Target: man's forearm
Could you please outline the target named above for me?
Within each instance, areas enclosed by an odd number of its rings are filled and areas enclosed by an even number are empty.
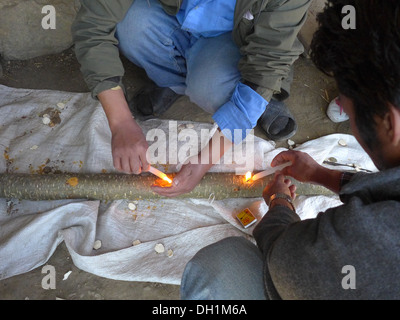
[[[327,168],[321,166],[316,172],[311,182],[322,186],[338,194],[340,190],[342,185],[341,183],[341,179],[343,172],[336,170],[331,170]]]
[[[132,121],[133,117],[131,113],[123,91],[122,89],[117,87],[117,88],[104,91],[99,94],[98,97],[102,105],[106,115],[112,132],[119,126],[124,122],[128,120]]]

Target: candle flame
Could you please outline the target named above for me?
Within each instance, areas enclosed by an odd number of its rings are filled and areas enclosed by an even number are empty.
[[[163,178],[163,180],[167,181],[168,183],[172,184],[172,180],[165,175]]]
[[[252,173],[251,172],[247,172],[245,176],[246,181],[247,183],[250,179],[251,181],[252,175]]]
[[[162,187],[167,186],[163,181],[167,182],[170,186],[172,184],[172,180],[164,173],[157,169],[151,166],[150,165],[149,172],[150,172],[155,175],[161,179],[162,179],[157,182],[157,185],[162,186]]]
[[[172,184],[172,180],[165,174],[164,173],[160,173],[159,175],[161,179],[162,178],[165,182],[166,181],[171,184]]]

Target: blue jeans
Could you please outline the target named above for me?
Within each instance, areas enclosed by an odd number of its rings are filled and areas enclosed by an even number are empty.
[[[230,99],[241,76],[237,66],[241,56],[239,49],[234,43],[230,32],[213,38],[197,38],[182,29],[176,18],[167,14],[157,0],[136,0],[130,8],[125,17],[117,26],[116,36],[119,41],[119,48],[123,55],[136,65],[144,69],[148,76],[152,80],[160,87],[169,87],[177,93],[187,95],[191,101],[207,112],[213,114],[220,107]]]
[[[181,285],[181,299],[186,300],[263,300],[267,299],[264,288],[263,273],[263,262],[262,255],[257,246],[246,239],[241,237],[230,237],[202,249],[189,261],[183,273]]]

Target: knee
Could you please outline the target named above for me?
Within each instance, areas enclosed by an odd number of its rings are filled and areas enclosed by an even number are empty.
[[[210,245],[205,247],[198,251],[194,257],[189,261],[188,266],[193,269],[197,270],[202,273],[209,271],[215,271],[226,268],[226,264],[229,259],[234,258],[237,254],[239,252],[248,245],[249,241],[242,237],[228,237]]]
[[[237,262],[236,258],[241,254],[246,254],[251,247],[254,246],[250,241],[242,237],[229,237],[201,249],[196,254],[189,262],[186,267],[186,275],[190,275],[196,278],[200,275],[214,275],[226,270],[231,267]]]
[[[245,261],[252,261],[246,257],[254,254],[259,257],[258,249],[248,240],[242,237],[229,237],[217,242],[202,249],[187,263],[182,277],[181,288],[181,297],[183,300],[202,299],[213,299],[217,297],[228,296],[233,294],[230,289],[229,278],[241,269],[241,264]]]
[[[190,99],[194,103],[208,113],[213,114],[224,104],[230,100],[232,96],[240,77],[235,75],[226,75],[227,72],[218,66],[209,71],[205,70],[203,65],[203,70],[192,70],[188,74],[186,81],[187,88],[185,93]]]
[[[181,298],[184,300],[197,300],[210,299],[211,292],[215,291],[210,289],[219,277],[227,262],[222,256],[225,256],[227,252],[226,249],[238,241],[239,238],[234,237],[230,237],[210,245],[198,251],[195,255],[187,264],[182,277],[181,286]]]
[[[193,260],[202,265],[205,259],[209,259],[213,261],[207,261],[206,264],[207,266],[211,265],[215,263],[219,263],[220,259],[212,259],[219,257],[227,255],[227,256],[231,256],[230,251],[236,251],[237,253],[238,248],[248,241],[242,237],[228,237],[201,249],[194,257]]]
[[[215,77],[209,77],[205,76],[200,73],[198,73],[196,77],[191,76],[187,77],[186,84],[187,88],[185,94],[189,97],[190,101],[194,103],[208,113],[213,114],[224,104],[230,99],[232,95],[234,90],[235,84],[229,85],[225,83],[221,83],[219,79]]]

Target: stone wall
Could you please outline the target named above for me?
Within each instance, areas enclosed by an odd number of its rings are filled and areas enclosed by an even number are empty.
[[[0,0],[0,55],[6,60],[24,60],[48,54],[58,53],[72,46],[72,38],[70,29],[73,21],[79,8],[79,0]],[[48,15],[42,12],[42,8],[47,5],[52,5],[55,9],[56,14],[55,17],[55,29],[43,29],[42,24],[42,20]]]

